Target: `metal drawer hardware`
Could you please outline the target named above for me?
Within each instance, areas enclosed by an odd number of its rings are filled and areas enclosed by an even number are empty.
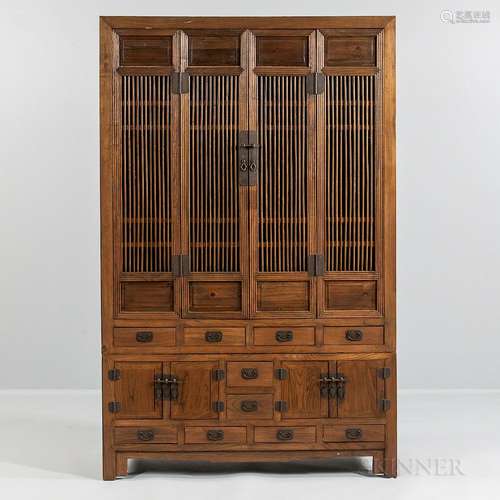
[[[213,378],[215,381],[219,381],[224,379],[225,375],[225,373],[223,369],[214,369],[213,372]]]
[[[293,340],[293,331],[289,330],[278,330],[275,335],[276,341],[281,342],[289,342]]]
[[[224,402],[222,401],[215,401],[213,404],[213,411],[219,413],[224,411]]]
[[[391,371],[390,367],[384,367],[378,369],[378,373],[380,377],[380,378],[385,379],[389,378],[391,375]]]
[[[278,380],[286,380],[288,376],[288,373],[286,369],[284,368],[277,368],[275,371],[275,375]]]
[[[345,397],[345,387],[346,379],[343,374],[339,373],[332,376],[327,374],[321,374],[320,379],[320,396],[323,398],[327,398],[343,400]]]
[[[108,409],[110,413],[116,413],[120,411],[121,409],[121,405],[119,402],[115,401],[108,403]]]
[[[223,335],[224,334],[220,331],[206,331],[205,334],[205,338],[207,342],[213,342],[213,343],[222,341]]]
[[[108,379],[111,381],[116,381],[120,379],[121,375],[121,373],[119,369],[112,369],[108,371]]]
[[[206,436],[207,436],[207,440],[212,441],[222,441],[224,438],[224,431],[222,430],[216,429],[218,430],[208,430]]]
[[[288,406],[286,401],[280,400],[275,402],[275,407],[276,411],[283,412],[287,412],[288,410]]]
[[[258,402],[255,400],[243,400],[240,405],[241,410],[244,412],[253,412],[257,411],[258,407]]]
[[[150,429],[146,429],[148,430],[138,430],[137,432],[137,436],[138,440],[143,441],[152,441],[154,438],[154,430]]]
[[[279,431],[278,429],[276,436],[278,440],[283,441],[288,441],[293,440],[294,435],[294,431],[291,429],[280,429]]]
[[[347,439],[352,440],[361,439],[362,435],[362,430],[359,428],[349,428],[345,430],[345,435]]]
[[[360,330],[347,330],[345,334],[345,338],[349,341],[361,341],[363,337],[363,332]]]
[[[384,412],[389,410],[391,406],[391,401],[388,399],[381,399],[380,402],[380,406],[382,411],[384,411]]]
[[[136,334],[136,340],[137,342],[146,343],[151,342],[153,339],[153,332],[151,331],[138,331]]]
[[[179,394],[179,389],[178,384],[181,382],[173,375],[158,375],[155,379],[155,400],[178,400]]]
[[[242,368],[241,371],[241,377],[246,380],[257,379],[258,377],[258,369],[256,368]]]

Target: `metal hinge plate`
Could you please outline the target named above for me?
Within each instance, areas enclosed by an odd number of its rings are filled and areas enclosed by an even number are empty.
[[[313,73],[308,75],[307,74],[306,83],[306,89],[308,94],[314,95],[318,95],[324,92],[325,88],[325,75],[322,73]]]
[[[380,378],[385,379],[389,378],[391,375],[391,369],[388,367],[378,368],[378,374]]]
[[[215,401],[213,404],[213,409],[214,411],[219,413],[224,411],[224,408],[225,406],[223,401]]]
[[[257,184],[257,180],[258,174],[257,175],[258,152],[259,144],[257,144],[257,131],[243,131],[239,133],[239,140],[238,144],[239,152],[239,185],[244,186],[253,186]]]
[[[120,403],[116,401],[113,401],[108,403],[108,409],[110,413],[116,413],[120,411],[121,409],[121,405]]]
[[[172,272],[175,277],[179,277],[188,276],[190,273],[190,259],[189,255],[173,255],[172,258]]]
[[[391,401],[387,399],[381,399],[380,402],[380,406],[382,411],[384,411],[384,412],[389,410],[391,406]]]
[[[116,381],[120,379],[121,374],[119,369],[112,369],[108,371],[108,379],[112,381]]]
[[[288,373],[286,369],[282,368],[278,368],[275,372],[275,375],[278,380],[286,380],[288,376]]]
[[[172,86],[171,84],[172,93],[176,94],[180,94],[189,93],[189,74],[184,72],[174,72],[171,76]]]
[[[286,401],[285,401],[279,400],[281,401],[276,401],[275,406],[276,411],[282,412],[286,412],[288,410],[288,406]]]
[[[225,373],[223,369],[214,369],[213,372],[213,378],[215,381],[219,381],[224,379],[225,375]]]
[[[324,276],[324,255],[308,255],[308,265],[307,267],[309,276],[313,277],[316,276]]]

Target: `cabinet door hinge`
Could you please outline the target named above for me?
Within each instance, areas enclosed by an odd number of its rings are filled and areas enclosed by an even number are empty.
[[[215,401],[213,404],[213,410],[218,413],[223,412],[224,410],[224,402],[222,401]]]
[[[253,186],[257,184],[258,171],[257,173],[258,156],[257,131],[241,131],[239,134],[238,149],[239,147],[239,185],[244,186]]]
[[[381,399],[380,401],[380,405],[381,411],[383,411],[385,412],[389,410],[391,406],[391,401],[387,399]]]
[[[275,406],[276,411],[282,412],[286,412],[288,410],[288,406],[286,401],[278,400],[280,401],[276,401]]]
[[[282,368],[278,368],[275,372],[275,375],[278,380],[286,380],[288,376],[288,373],[286,369]]]
[[[120,403],[116,401],[113,401],[108,403],[108,409],[110,413],[116,413],[120,411],[121,409],[121,405]]]
[[[112,369],[108,371],[108,379],[112,381],[116,381],[120,379],[121,374],[119,369]]]
[[[324,255],[308,255],[308,265],[307,267],[309,276],[313,277],[314,276],[324,276]]]
[[[378,368],[378,374],[380,378],[385,379],[389,378],[391,375],[391,369],[388,367]]]
[[[172,93],[177,94],[183,94],[189,92],[189,74],[184,72],[175,72],[171,75],[171,79],[172,85],[171,84]]]
[[[213,378],[215,381],[219,381],[224,379],[225,375],[225,373],[223,369],[214,369],[213,372]]]
[[[175,277],[179,277],[188,276],[190,273],[190,258],[189,254],[185,255],[176,255],[172,256],[172,272]]]
[[[306,89],[308,94],[314,95],[318,95],[323,93],[325,89],[325,74],[317,72],[307,75],[306,82]]]

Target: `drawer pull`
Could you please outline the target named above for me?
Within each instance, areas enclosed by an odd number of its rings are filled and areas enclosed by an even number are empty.
[[[278,332],[277,330],[275,337],[277,342],[289,342],[293,340],[293,331],[287,330],[279,330]]]
[[[153,339],[153,332],[151,331],[138,331],[136,334],[136,340],[137,342],[146,343],[151,342]]]
[[[288,441],[293,440],[294,434],[293,430],[291,429],[280,429],[279,431],[278,429],[276,436],[278,440],[283,441]]]
[[[224,438],[224,431],[222,430],[208,430],[206,436],[207,436],[207,440],[212,441],[222,441]]]
[[[241,402],[240,407],[243,412],[247,412],[248,413],[257,411],[258,407],[258,402],[255,400],[245,400]]]
[[[345,338],[349,341],[361,341],[363,337],[363,332],[360,330],[347,330],[345,336]]]
[[[138,430],[137,432],[137,436],[138,440],[143,441],[152,441],[154,438],[154,432],[151,428],[147,430]]]
[[[241,377],[246,380],[257,379],[258,377],[258,369],[256,368],[242,368],[241,371]]]
[[[222,341],[223,335],[224,334],[220,331],[207,331],[205,334],[205,338],[207,342],[213,342],[213,343]]]
[[[362,430],[359,428],[350,428],[346,429],[345,434],[346,438],[352,440],[360,439],[362,436]]]

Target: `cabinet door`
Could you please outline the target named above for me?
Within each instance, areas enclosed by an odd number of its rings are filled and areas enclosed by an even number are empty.
[[[120,409],[116,414],[116,418],[123,418],[160,419],[163,415],[163,405],[161,400],[156,400],[155,395],[155,379],[162,374],[162,363],[156,362],[149,362],[121,361],[114,364],[115,370],[119,370],[119,379],[113,382],[114,396],[114,400],[120,404]]]
[[[249,44],[252,48],[249,54],[249,128],[257,146],[251,149],[250,165],[255,167],[254,185],[249,187],[250,207],[250,257],[251,311],[252,317],[311,317],[315,315],[315,282],[308,274],[310,255],[315,254],[315,183],[314,179],[315,159],[315,97],[308,92],[308,75],[315,71],[315,33],[311,30],[260,30],[251,32]]]
[[[182,137],[182,212],[183,254],[188,255],[189,273],[183,280],[183,316],[188,317],[235,318],[248,317],[248,188],[240,182],[239,165],[239,132],[247,129],[247,85],[245,36],[241,31],[221,30],[188,30],[182,34],[183,70],[189,74],[189,92],[181,95]]]
[[[337,374],[345,376],[345,394],[343,399],[337,398],[338,417],[380,417],[384,415],[380,404],[383,397],[384,399],[384,381],[380,376],[378,370],[384,366],[384,360],[355,360],[351,361],[337,361]]]
[[[217,399],[218,393],[218,382],[214,380],[213,371],[218,366],[217,362],[208,361],[204,362],[171,362],[171,376],[175,376],[178,382],[178,398],[171,401],[171,419],[208,419],[217,418],[218,414],[214,409],[214,403]]]
[[[319,315],[325,317],[354,316],[380,316],[381,306],[381,288],[378,281],[380,271],[380,241],[381,229],[380,190],[382,147],[380,130],[382,70],[381,43],[377,39],[381,30],[354,29],[350,30],[323,30],[318,33],[318,69],[325,77],[325,90],[317,96],[317,146],[317,173],[318,251],[324,258],[324,275],[317,280]]]
[[[320,380],[322,376],[328,374],[329,366],[328,362],[304,361],[283,361],[280,366],[286,370],[286,377],[281,383],[281,400],[285,401],[287,405],[287,411],[282,413],[282,419],[295,418],[320,418],[328,416],[328,398],[327,394],[321,394]]]

